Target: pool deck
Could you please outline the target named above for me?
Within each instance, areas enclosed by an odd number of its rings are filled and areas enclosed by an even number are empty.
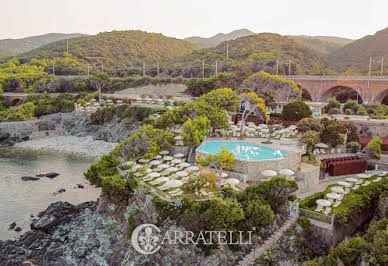
[[[242,139],[238,137],[231,137],[227,138],[219,137],[208,137],[202,142],[211,141],[239,141],[262,146],[272,148],[283,150],[287,151],[291,153],[295,153],[304,152],[303,147],[298,146],[298,142],[297,139],[284,139],[286,140],[271,139],[272,144],[267,144],[261,143],[269,140],[266,138],[246,138]]]
[[[267,169],[278,171],[281,169],[290,169],[295,171],[299,167],[301,160],[301,154],[304,153],[303,147],[298,146],[298,141],[295,139],[275,140],[271,140],[272,144],[262,144],[268,139],[264,138],[248,138],[242,139],[237,137],[229,138],[211,137],[207,137],[203,143],[210,141],[229,141],[231,142],[236,141],[248,143],[270,148],[288,151],[290,153],[280,158],[259,160],[250,160],[236,159],[234,163],[232,171],[239,175],[245,175],[247,181],[251,181],[255,182],[264,179],[260,174],[263,170],[269,170]],[[196,149],[196,156],[204,157],[209,153]]]

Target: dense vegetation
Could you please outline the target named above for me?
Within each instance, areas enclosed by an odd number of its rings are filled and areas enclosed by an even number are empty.
[[[239,29],[241,30],[236,30],[226,34],[220,33],[208,38],[198,37],[197,36],[193,37],[189,37],[184,39],[185,40],[195,44],[202,48],[206,48],[215,47],[221,43],[225,41],[227,41],[251,35],[254,35],[255,33],[247,29]]]
[[[343,38],[333,39],[329,38],[331,37],[319,36],[311,36],[297,35],[295,36],[286,36],[289,38],[293,39],[299,43],[303,44],[303,45],[312,49],[322,55],[328,55],[347,44],[351,43],[353,40]]]
[[[357,218],[360,214],[376,207],[380,196],[383,192],[388,190],[388,179],[385,178],[378,182],[372,182],[366,186],[362,186],[358,189],[349,193],[349,194],[345,196],[340,205],[332,210],[332,212],[335,216],[335,222],[339,224],[347,224],[351,223],[353,219]],[[325,198],[325,195],[331,192],[331,187],[337,185],[335,184],[327,187],[324,191],[316,193],[304,199],[300,202],[300,207],[307,209],[314,210],[316,206],[316,200]]]
[[[73,38],[78,37],[83,35],[75,33],[73,34],[51,33],[47,34],[18,39],[8,39],[0,40],[0,54],[2,52],[9,55],[13,55],[29,51],[37,48],[44,45],[61,40]]]
[[[174,57],[186,55],[197,49],[195,45],[185,41],[167,37],[160,34],[137,31],[114,31],[110,32],[106,32],[91,36],[87,36],[69,39],[69,53],[80,62],[83,67],[82,74],[86,73],[88,63],[93,67],[99,67],[101,70],[101,65],[104,65],[104,70],[108,72],[116,73],[122,69],[128,73],[132,71],[134,67],[141,69],[143,62],[155,64],[158,62],[164,62]],[[62,41],[58,41],[39,48],[20,56],[21,59],[28,61],[34,58],[39,59],[51,59],[62,56],[66,49],[66,44]]]
[[[388,57],[388,27],[386,29],[379,31],[375,34],[366,36],[349,44],[348,44],[329,55],[329,59],[333,64],[337,71],[343,72],[350,69],[355,72],[363,73],[365,75],[368,71],[369,60],[371,56],[373,59],[372,70],[372,74],[376,75],[380,75],[381,57]],[[385,63],[384,72],[387,73],[388,67]]]

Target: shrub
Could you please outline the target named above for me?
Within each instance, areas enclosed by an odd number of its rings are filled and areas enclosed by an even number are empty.
[[[380,137],[376,136],[367,144],[366,148],[371,151],[375,158],[379,159],[381,158],[382,148],[381,150],[382,141]]]
[[[351,114],[350,112],[349,115],[357,112],[358,108],[359,108],[358,105],[357,101],[349,99],[344,105],[343,107],[343,111],[344,109],[346,114],[346,110],[350,110]]]
[[[329,114],[340,114],[340,109],[338,108],[332,108],[331,110],[330,108]]]
[[[312,116],[312,112],[309,106],[302,101],[294,101],[284,106],[282,113],[282,115],[285,120],[292,121],[298,121],[304,118]]]
[[[352,153],[356,153],[360,151],[361,150],[361,146],[358,142],[352,141],[347,144],[347,148],[349,148],[350,149]]]
[[[98,162],[92,164],[85,174],[84,174],[86,178],[90,183],[99,187],[103,185],[102,184],[103,177],[111,176],[117,174],[117,167],[120,163],[121,162],[120,157],[119,157],[111,152],[109,155],[103,155]]]
[[[367,115],[367,111],[366,110],[364,107],[360,107],[357,111],[357,115],[362,115],[363,116]]]
[[[117,175],[110,176],[104,177],[102,179],[102,195],[114,203],[126,205],[128,203],[128,199],[132,191],[129,185],[129,182],[123,178],[123,176],[117,174]]]
[[[345,114],[348,115],[352,115],[353,113],[351,109],[345,109]]]
[[[320,122],[319,120],[312,118],[303,118],[302,121],[301,119],[297,125],[297,126],[300,132],[305,132],[311,130],[315,131],[320,132],[323,130],[323,126]]]

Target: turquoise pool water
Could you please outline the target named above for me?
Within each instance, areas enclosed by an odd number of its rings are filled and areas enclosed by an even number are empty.
[[[249,160],[260,160],[275,159],[280,158],[290,153],[284,150],[276,149],[248,143],[244,142],[234,141],[207,141],[201,145],[198,149],[200,151],[207,152],[213,154],[215,154],[221,151],[224,146],[228,151],[233,153],[236,159]]]

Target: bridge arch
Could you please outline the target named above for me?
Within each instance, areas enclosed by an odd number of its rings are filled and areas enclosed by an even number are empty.
[[[355,100],[359,102],[360,104],[364,102],[363,96],[360,88],[351,87],[349,86],[348,86],[339,85],[332,87],[325,91],[321,97],[321,101],[327,101],[329,97],[335,96],[338,101],[342,103],[344,103],[348,100]]]
[[[383,104],[388,105],[388,88],[386,89],[377,95],[375,99],[373,100],[376,102],[382,103]]]

